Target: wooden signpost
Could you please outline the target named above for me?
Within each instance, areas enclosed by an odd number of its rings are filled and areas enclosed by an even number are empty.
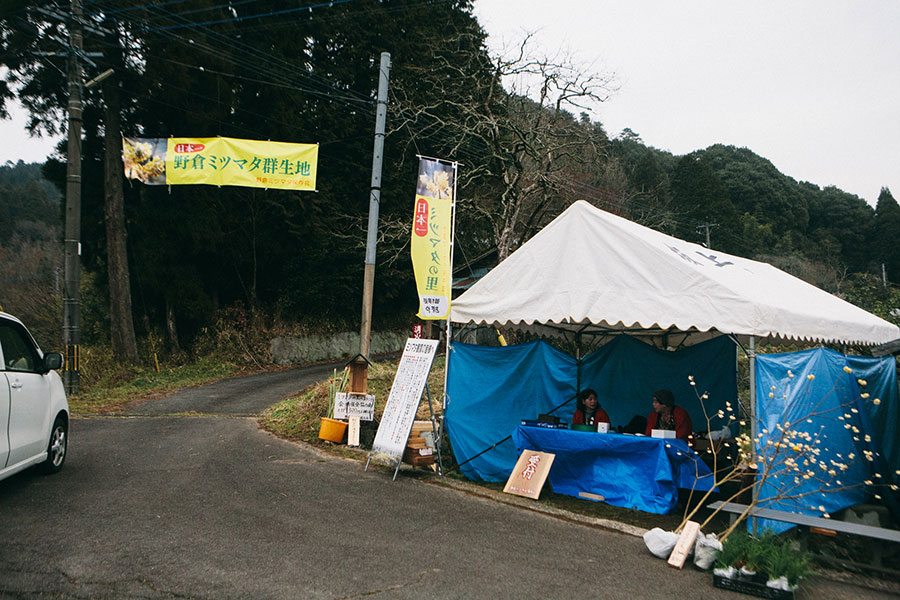
[[[410,433],[436,352],[439,340],[416,339],[410,338],[407,342],[385,407],[365,469],[367,470],[370,462],[375,461],[395,467],[394,479],[396,479]]]

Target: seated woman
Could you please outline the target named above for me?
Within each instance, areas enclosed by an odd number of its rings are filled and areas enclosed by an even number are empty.
[[[594,426],[601,422],[610,423],[608,414],[599,406],[596,392],[592,389],[584,389],[578,394],[577,407],[573,417],[573,424],[580,424]]]
[[[674,394],[669,390],[664,389],[654,392],[653,397],[653,410],[647,418],[646,435],[650,437],[653,429],[674,430],[677,438],[687,441],[692,432],[692,423],[689,414],[682,408],[675,405]]]

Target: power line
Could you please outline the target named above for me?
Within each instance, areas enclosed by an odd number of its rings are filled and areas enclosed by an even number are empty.
[[[268,12],[245,16],[246,17],[234,16],[229,18],[192,23],[187,24],[173,25],[164,27],[148,28],[149,32],[181,29],[191,27],[199,27],[234,22],[239,22],[294,13],[304,11],[310,12],[314,9],[323,8],[329,8],[335,5],[350,2],[353,0],[330,0],[330,1],[314,5]]]

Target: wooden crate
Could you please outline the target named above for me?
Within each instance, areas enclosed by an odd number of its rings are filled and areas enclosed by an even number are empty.
[[[420,450],[424,450],[424,448],[413,448],[407,447],[404,452],[402,461],[413,466],[427,466],[435,463],[434,453],[425,455],[420,454]]]

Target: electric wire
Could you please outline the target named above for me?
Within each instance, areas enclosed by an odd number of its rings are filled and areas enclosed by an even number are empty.
[[[347,102],[373,103],[372,99],[359,95],[347,95],[347,90],[340,90],[340,96],[332,82],[313,74],[298,72],[295,65],[283,60],[279,61],[270,54],[266,54],[246,44],[235,42],[223,34],[213,31],[208,28],[200,28],[219,42],[219,46],[213,46],[200,40],[183,37],[173,32],[161,32],[157,34],[183,44],[192,50],[202,50],[217,58],[226,60],[238,66],[242,66],[255,73],[265,73],[286,85],[298,77],[309,80],[315,87],[303,87],[306,91],[325,97],[342,99]],[[174,12],[164,11],[165,18],[182,23],[191,23]],[[276,72],[272,67],[274,62],[280,62],[289,73]],[[145,24],[147,19],[138,18],[128,21],[133,25]],[[236,52],[224,57],[221,52],[223,48],[232,49]]]
[[[243,16],[236,16],[223,19],[168,26],[162,27],[149,28],[146,30],[150,32],[181,29],[191,27],[199,27],[226,23],[231,22],[241,22],[256,19],[274,16],[279,16],[304,11],[311,11],[318,8],[330,8],[335,5],[351,2],[353,0],[329,0],[328,2],[312,5],[252,15]]]

